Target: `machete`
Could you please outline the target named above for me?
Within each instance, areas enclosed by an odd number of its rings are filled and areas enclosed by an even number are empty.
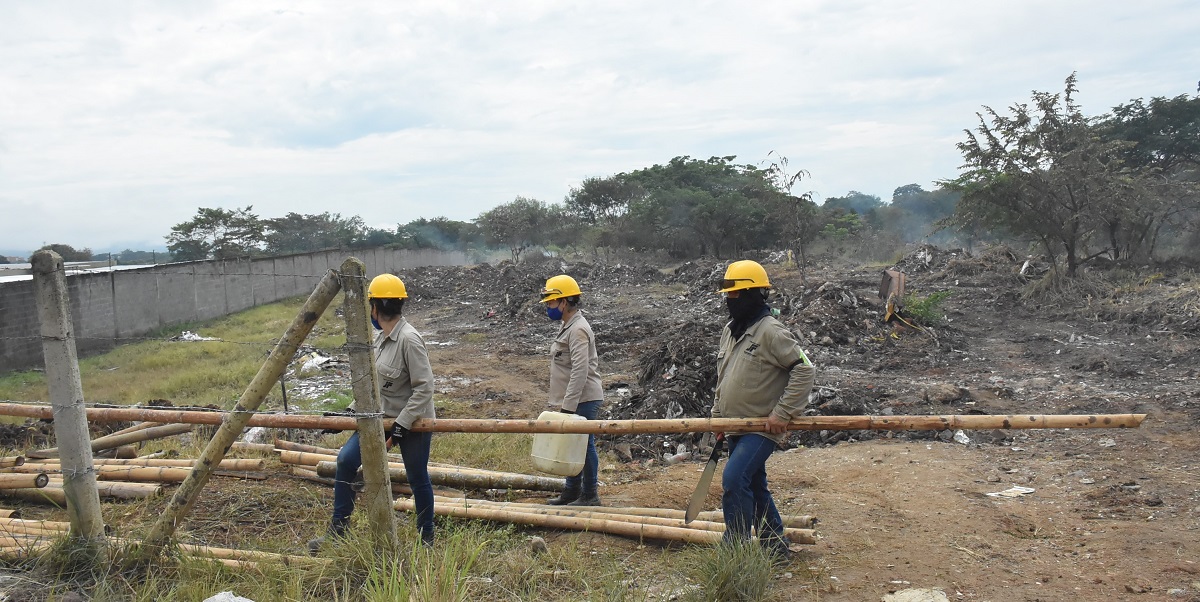
[[[714,475],[724,438],[720,437],[716,442],[693,494],[686,509],[684,521],[686,525],[694,520],[701,510],[708,493],[708,490]]]

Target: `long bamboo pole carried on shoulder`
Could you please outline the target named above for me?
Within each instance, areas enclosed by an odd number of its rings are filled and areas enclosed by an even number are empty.
[[[795,418],[788,424],[788,430],[944,430],[1082,428],[1137,428],[1144,420],[1147,414],[1111,414],[1107,415],[952,415],[818,416]],[[761,432],[765,430],[765,418],[684,418],[680,419],[614,420],[567,421],[561,420],[420,419],[413,423],[412,431],[451,432],[523,433],[604,434],[707,432]]]
[[[955,415],[817,416],[796,418],[789,425],[789,430],[941,430],[950,429],[973,430],[1009,429],[1111,428],[1139,428],[1147,414],[1091,414],[1087,415]],[[562,421],[466,419],[417,419],[410,430],[435,432],[613,434],[708,432],[764,432],[765,418],[682,418],[675,419]],[[220,425],[225,414],[217,412],[131,408],[87,408],[88,419],[94,421],[150,420],[158,422]],[[357,430],[357,420],[351,416],[322,416],[255,413],[248,416],[245,425],[284,428]],[[41,405],[0,403],[0,415],[47,419],[53,418],[52,407]]]

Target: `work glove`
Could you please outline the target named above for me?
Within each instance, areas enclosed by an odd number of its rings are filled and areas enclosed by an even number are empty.
[[[392,447],[399,444],[407,434],[410,431],[397,421],[393,423],[387,442],[387,447]]]
[[[573,410],[569,410],[565,408],[559,408],[558,412],[566,414],[574,414],[577,413]]]

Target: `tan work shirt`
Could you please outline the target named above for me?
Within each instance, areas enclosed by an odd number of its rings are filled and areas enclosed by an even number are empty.
[[[375,337],[376,363],[383,414],[387,417],[395,417],[397,422],[408,429],[417,418],[435,418],[433,399],[434,378],[422,336],[402,317],[390,333],[378,332]]]
[[[602,383],[598,373],[598,356],[593,333],[582,312],[578,310],[567,322],[563,324],[557,337],[551,346],[549,406],[575,411],[580,403],[590,401],[598,401],[603,399]]]
[[[739,338],[735,340],[728,324],[723,330],[718,352],[717,367],[717,381],[712,416],[732,418],[763,417],[773,414],[780,419],[789,421],[801,415],[807,404],[809,394],[815,379],[815,370],[791,331],[772,316],[766,316],[754,324]],[[779,443],[785,435],[763,434]]]

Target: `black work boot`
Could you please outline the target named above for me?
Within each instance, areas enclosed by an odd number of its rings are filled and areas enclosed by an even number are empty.
[[[327,540],[344,536],[349,527],[349,521],[345,520],[336,520],[331,522],[326,535],[312,539],[307,542],[307,547],[310,554],[314,556],[318,554],[321,548]]]
[[[551,498],[545,503],[548,505],[566,505],[570,504],[579,498],[580,494],[580,490],[577,488],[566,488],[560,493],[558,497]]]
[[[585,489],[578,497],[578,498],[568,504],[571,506],[601,506],[602,504],[600,499],[596,490],[586,491]]]
[[[785,565],[789,563],[792,557],[792,553],[787,543],[784,539],[777,537],[769,537],[759,540],[771,558],[774,563],[778,565]]]

